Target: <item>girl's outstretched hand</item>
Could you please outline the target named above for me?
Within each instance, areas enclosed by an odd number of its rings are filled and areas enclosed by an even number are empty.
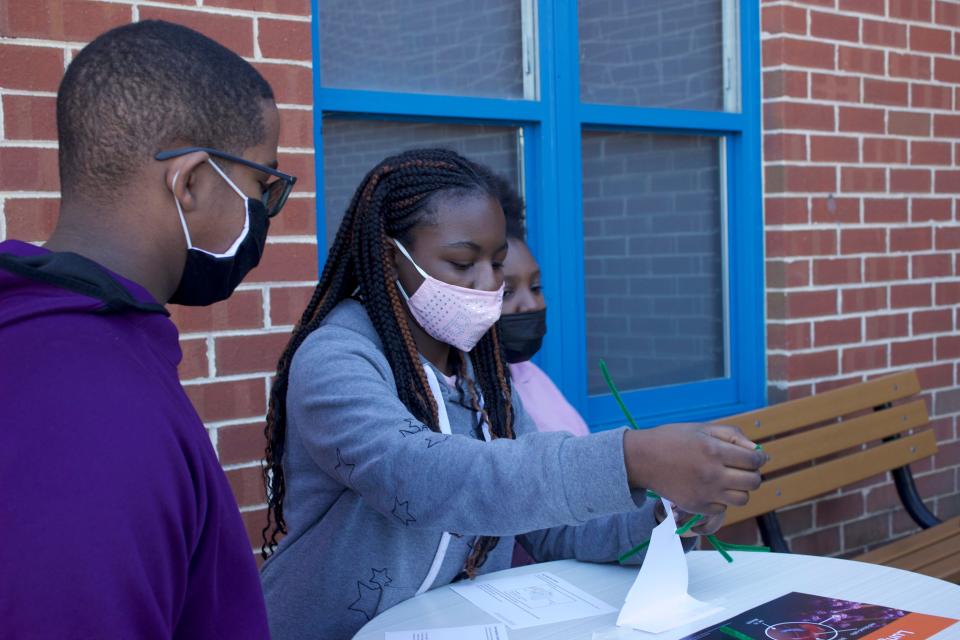
[[[761,484],[760,468],[768,461],[767,455],[733,426],[693,423],[678,423],[665,425],[650,429],[626,431],[624,435],[624,453],[628,482],[632,488],[650,489],[672,501],[680,509],[686,512],[711,516],[722,514],[728,506],[741,506],[747,503],[750,493]]]

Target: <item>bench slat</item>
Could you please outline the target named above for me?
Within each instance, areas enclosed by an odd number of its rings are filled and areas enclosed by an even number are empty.
[[[954,536],[960,537],[960,517],[956,517],[931,528],[919,532],[861,555],[854,559],[859,561],[889,565],[916,552]]]
[[[953,564],[941,563],[930,566],[919,572],[929,576],[950,582],[956,583],[960,583],[960,563],[953,562]]]
[[[903,466],[936,453],[937,449],[935,435],[928,430],[837,459],[766,481],[751,494],[749,503],[745,506],[728,509],[725,521],[728,525],[821,495],[885,471]]]
[[[926,425],[928,420],[925,402],[921,399],[910,403],[849,420],[810,430],[805,432],[766,443],[763,448],[770,456],[770,462],[761,470],[766,474],[790,467],[797,464],[851,448],[857,445],[887,437],[914,428]]]
[[[916,372],[911,370],[887,376],[863,383],[851,385],[820,394],[741,414],[716,421],[722,424],[737,425],[750,439],[762,441],[772,436],[821,422],[911,396],[921,391]]]
[[[891,565],[922,573],[927,569],[933,569],[933,565],[940,565],[946,563],[956,564],[960,568],[960,536],[955,535],[924,549]]]

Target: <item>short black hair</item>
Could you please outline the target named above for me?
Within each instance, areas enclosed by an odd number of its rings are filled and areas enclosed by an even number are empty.
[[[262,114],[264,99],[274,99],[270,85],[254,67],[232,51],[192,29],[163,21],[150,20],[122,26],[102,34],[81,50],[66,70],[57,95],[57,116],[61,186],[64,195],[76,194],[97,202],[108,201],[136,170],[163,149],[186,145],[211,147],[238,154],[261,143],[266,132]]]
[[[512,183],[501,175],[495,173],[488,168],[484,167],[488,181],[495,190],[497,198],[506,218],[506,232],[508,238],[525,241],[525,225],[524,202]]]

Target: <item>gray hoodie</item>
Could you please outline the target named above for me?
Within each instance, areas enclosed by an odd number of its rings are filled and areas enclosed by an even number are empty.
[[[538,561],[573,558],[593,562],[611,562],[628,549],[649,538],[655,523],[652,500],[628,488],[623,455],[623,428],[578,438],[562,432],[539,433],[513,393],[516,440],[496,439],[489,443],[477,438],[474,414],[457,390],[440,384],[453,435],[436,434],[413,417],[397,396],[395,381],[380,341],[362,305],[351,299],[340,304],[297,350],[289,375],[286,448],[283,463],[286,481],[285,514],[289,532],[261,571],[273,639],[348,638],[375,615],[413,596],[430,571],[443,531],[453,535],[432,588],[448,585],[461,570],[478,535],[502,537],[478,572],[487,573],[509,568],[515,539]]]

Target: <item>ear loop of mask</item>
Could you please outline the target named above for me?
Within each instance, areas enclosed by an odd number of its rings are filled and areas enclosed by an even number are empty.
[[[409,253],[401,243],[397,240],[393,238],[393,241],[402,253],[425,279],[430,278],[430,276],[414,261]]]
[[[422,276],[426,279],[430,277],[412,258],[406,249],[398,240],[394,238],[392,240],[397,247],[401,252],[420,274]],[[398,277],[396,283],[405,301],[409,302],[409,297]]]
[[[175,193],[176,182],[179,176],[179,170],[175,173],[172,183],[173,195],[180,219],[186,240],[188,249],[191,249],[205,253],[213,257],[218,258],[233,257],[241,244],[248,234],[250,224],[248,198],[226,175],[222,170],[212,159],[208,159],[209,163],[214,169],[244,201],[245,205],[245,215],[244,226],[237,238],[225,252],[221,253],[214,253],[193,245],[189,230],[185,220],[181,205]]]

